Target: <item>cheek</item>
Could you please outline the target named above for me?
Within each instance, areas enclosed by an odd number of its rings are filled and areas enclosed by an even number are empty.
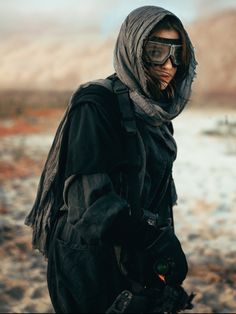
[[[173,67],[172,70],[172,75],[174,78],[174,74],[175,75],[177,71],[177,67]]]

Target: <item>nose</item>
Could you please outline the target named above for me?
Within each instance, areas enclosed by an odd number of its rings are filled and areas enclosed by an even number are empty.
[[[170,56],[162,66],[162,68],[168,69],[172,69],[173,67],[173,65]]]

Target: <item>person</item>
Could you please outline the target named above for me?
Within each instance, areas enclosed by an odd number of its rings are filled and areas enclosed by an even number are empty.
[[[53,307],[57,313],[152,313],[177,312],[191,307],[193,295],[189,295],[182,286],[188,271],[188,263],[180,242],[174,230],[173,209],[177,199],[172,171],[177,149],[173,134],[172,120],[180,114],[190,99],[192,83],[196,74],[196,62],[192,43],[180,19],[171,12],[163,8],[154,6],[143,6],[133,10],[123,22],[116,42],[114,54],[114,73],[107,78],[82,84],[73,94],[63,117],[59,125],[42,173],[34,205],[24,222],[33,228],[33,247],[41,251],[47,259],[47,276],[48,288]]]

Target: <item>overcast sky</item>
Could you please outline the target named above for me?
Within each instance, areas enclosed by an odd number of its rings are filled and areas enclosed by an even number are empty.
[[[26,29],[37,32],[47,28],[48,32],[61,33],[72,30],[78,34],[85,32],[97,32],[107,36],[115,32],[119,29],[121,23],[131,10],[144,5],[152,5],[161,6],[173,12],[185,23],[189,23],[201,16],[226,8],[236,8],[236,0],[165,0],[154,1],[140,0],[0,0],[0,35],[16,33]]]

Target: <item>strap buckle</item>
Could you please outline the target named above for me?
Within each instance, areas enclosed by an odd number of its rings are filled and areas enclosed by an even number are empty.
[[[145,222],[150,225],[157,228],[163,228],[167,227],[172,224],[172,219],[170,218],[164,219],[166,220],[161,219],[161,218],[158,213],[152,213],[152,212],[147,210],[143,210],[143,217],[142,217]]]

